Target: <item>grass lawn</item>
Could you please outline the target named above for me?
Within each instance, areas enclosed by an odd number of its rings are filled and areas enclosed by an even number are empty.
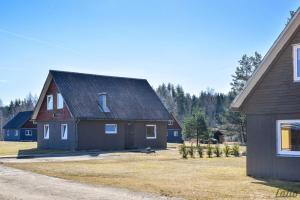
[[[26,154],[27,155],[38,154],[57,153],[63,152],[65,151],[57,150],[38,150],[37,147],[37,142],[16,142],[0,141],[0,156],[6,156],[10,155],[14,156],[18,155],[22,155]]]
[[[274,199],[278,188],[296,191],[300,192],[300,183],[276,181],[264,181],[245,176],[245,157],[215,158],[199,158],[184,160],[180,158],[177,150],[173,146],[172,150],[159,151],[154,154],[130,153],[115,153],[111,156],[106,157],[102,160],[77,161],[63,162],[39,163],[10,163],[5,165],[13,167],[27,170],[51,176],[98,185],[105,185],[126,188],[138,191],[150,192],[168,196],[182,197],[189,199],[250,199]]]

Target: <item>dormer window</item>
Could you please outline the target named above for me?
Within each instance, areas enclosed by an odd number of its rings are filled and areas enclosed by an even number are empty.
[[[296,44],[298,45],[294,45],[293,48],[293,57],[294,73],[294,81],[300,81],[300,44]]]
[[[99,96],[99,105],[102,111],[105,112],[110,112],[109,108],[107,106],[107,94],[105,93],[100,93]]]
[[[47,95],[47,110],[53,110],[53,95]]]

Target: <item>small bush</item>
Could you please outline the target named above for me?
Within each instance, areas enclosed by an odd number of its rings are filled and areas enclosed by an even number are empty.
[[[210,143],[209,145],[208,143],[207,148],[207,155],[210,159],[212,156],[213,152],[213,148]]]
[[[182,145],[180,145],[179,148],[179,152],[181,155],[183,159],[187,159],[188,155],[188,150],[186,145],[184,144]]]
[[[236,157],[239,157],[240,155],[240,146],[237,144],[235,144],[232,148],[232,155]]]
[[[189,154],[191,158],[195,158],[195,154],[194,156],[195,152],[194,154],[195,150],[195,147],[193,145],[193,143],[192,143],[188,151]]]
[[[223,147],[223,151],[226,157],[229,157],[231,152],[231,150],[230,146],[226,144],[224,148]]]
[[[197,146],[197,151],[200,158],[203,158],[203,150],[204,148],[200,145]]]
[[[216,156],[217,157],[221,157],[222,153],[222,151],[219,145],[216,145],[213,151]]]

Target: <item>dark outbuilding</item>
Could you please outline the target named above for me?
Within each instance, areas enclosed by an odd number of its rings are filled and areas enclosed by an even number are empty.
[[[232,109],[240,111],[246,114],[247,118],[247,174],[251,176],[279,179],[295,180],[300,181],[300,175],[299,169],[300,163],[300,16],[299,9],[269,50],[258,68],[254,73],[247,83],[244,89],[235,99],[232,104]]]
[[[37,129],[35,124],[31,121],[30,120],[32,116],[33,112],[34,111],[27,111],[23,112],[20,112],[13,118],[3,127],[4,131],[4,140],[7,141],[36,141],[37,139]]]
[[[38,128],[38,147],[44,149],[69,149],[73,150],[90,149],[113,150],[118,149],[147,148],[145,147],[160,148],[166,148],[167,140],[167,125],[169,117],[169,113],[163,105],[153,89],[145,79],[138,79],[107,76],[57,71],[50,71],[44,86],[32,118],[37,122]]]
[[[170,143],[183,143],[182,132],[182,127],[180,123],[177,119],[173,113],[171,113],[170,116],[171,117],[169,121],[168,122],[168,134],[167,141]]]

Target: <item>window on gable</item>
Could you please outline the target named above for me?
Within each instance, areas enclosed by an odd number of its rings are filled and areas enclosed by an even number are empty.
[[[149,139],[156,139],[156,125],[146,125],[146,138]]]
[[[298,45],[294,45],[293,48],[293,57],[294,73],[294,81],[300,81],[300,44],[296,44]]]
[[[107,94],[105,93],[100,93],[99,96],[99,106],[100,106],[102,111],[105,112],[110,112],[109,108],[107,106]]]
[[[32,136],[32,130],[25,130],[25,136]]]
[[[47,95],[47,110],[53,110],[53,95]]]
[[[277,154],[282,155],[300,156],[300,120],[278,120],[277,123]]]
[[[172,126],[174,122],[172,121],[174,120],[169,120],[168,123],[169,126]]]
[[[68,138],[68,125],[66,124],[61,124],[61,139],[63,140],[67,140]]]
[[[63,98],[61,94],[62,93],[57,93],[57,109],[63,109],[63,101],[64,103]]]
[[[116,134],[117,132],[117,124],[105,124],[105,133],[108,134]]]
[[[44,139],[49,139],[50,130],[49,129],[49,124],[45,124],[44,127]]]

